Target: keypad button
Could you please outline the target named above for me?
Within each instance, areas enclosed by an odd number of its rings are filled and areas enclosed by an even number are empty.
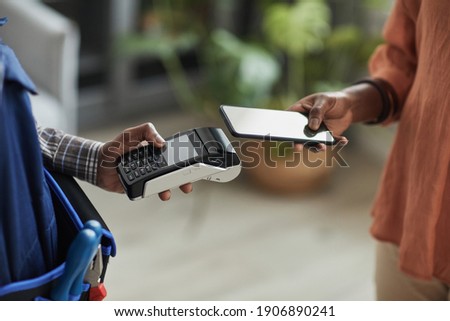
[[[146,173],[144,166],[143,168],[142,166],[139,170],[139,171],[141,175],[145,175]]]
[[[130,166],[132,170],[136,170],[137,168],[137,164],[134,162],[130,164]]]
[[[145,170],[149,173],[153,170],[152,169],[150,165],[146,165],[148,166],[145,166]]]
[[[127,175],[129,181],[133,181],[135,179],[135,175],[134,177],[133,173],[131,173]]]
[[[134,174],[136,178],[140,177],[140,175],[139,171],[135,170],[137,171],[134,171]]]
[[[131,171],[130,167],[124,167],[124,172],[127,174],[131,172]]]

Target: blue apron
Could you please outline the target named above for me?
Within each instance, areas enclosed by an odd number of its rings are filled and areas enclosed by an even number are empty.
[[[55,216],[50,191],[45,179],[43,161],[37,134],[35,121],[30,106],[29,93],[35,93],[35,86],[24,71],[12,50],[0,41],[0,286],[14,282],[36,277],[45,273],[56,266],[57,232]],[[0,26],[4,24],[6,19],[0,19]]]

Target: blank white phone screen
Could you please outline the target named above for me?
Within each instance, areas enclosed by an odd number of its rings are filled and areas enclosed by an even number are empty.
[[[287,140],[299,140],[323,142],[333,142],[334,139],[329,131],[325,130],[319,130],[313,136],[304,134],[309,119],[304,115],[298,112],[281,110],[262,109],[245,107],[229,106],[224,106],[221,107],[233,129],[238,135],[258,137],[264,137],[269,136],[275,138],[284,138]]]

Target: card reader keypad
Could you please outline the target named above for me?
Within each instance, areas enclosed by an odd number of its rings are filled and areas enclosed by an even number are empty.
[[[127,177],[130,182],[140,178],[143,178],[163,167],[167,166],[167,163],[164,157],[159,150],[152,150],[146,146],[128,153],[127,157],[123,157],[122,164],[123,169]]]

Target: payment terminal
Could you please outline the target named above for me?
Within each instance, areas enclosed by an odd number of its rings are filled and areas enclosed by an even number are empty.
[[[239,158],[227,137],[220,128],[204,127],[189,130],[165,139],[167,143],[161,148],[156,148],[151,144],[143,146],[123,155],[119,161],[117,169],[119,177],[130,200],[136,200],[174,188],[184,184],[197,181],[201,179],[216,182],[229,182],[238,176],[241,170],[241,163]]]

